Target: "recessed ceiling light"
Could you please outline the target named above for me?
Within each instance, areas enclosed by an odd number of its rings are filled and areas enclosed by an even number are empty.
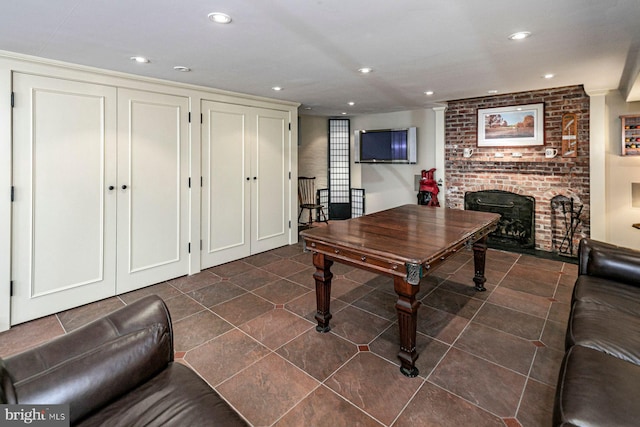
[[[555,77],[555,75],[551,73],[548,73],[541,76],[545,79],[553,79],[551,78]]]
[[[347,115],[347,112],[343,112],[340,114],[344,115]]]
[[[210,20],[216,23],[223,24],[227,24],[231,22],[232,20],[230,16],[224,13],[215,12],[209,14],[208,17]]]
[[[517,32],[510,35],[507,37],[511,40],[521,40],[527,38],[531,36],[531,33],[526,31],[521,31],[523,32]]]
[[[133,56],[129,58],[135,62],[142,63],[149,63],[150,61],[148,58],[140,56]]]
[[[424,94],[428,96],[432,96],[434,93],[434,91],[428,90],[430,91],[425,91]]]
[[[494,94],[498,93],[498,90],[488,90],[487,93],[490,94]]]
[[[303,108],[306,110],[312,110],[312,107],[307,106]]]
[[[279,86],[276,86],[272,87],[272,90],[277,91],[282,91],[283,89],[283,88]]]
[[[173,69],[177,71],[184,72],[190,72],[191,70],[190,68],[183,66],[174,66]]]
[[[357,70],[362,74],[368,74],[374,71],[373,70],[371,67],[364,67]]]
[[[348,103],[349,106],[354,106],[355,104],[355,102],[351,101],[349,102]]]

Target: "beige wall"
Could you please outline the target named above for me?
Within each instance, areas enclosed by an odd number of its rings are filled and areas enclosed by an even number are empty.
[[[605,160],[605,194],[591,194],[592,205],[605,201],[606,205],[606,240],[611,243],[640,250],[640,230],[633,228],[631,224],[640,223],[640,208],[632,208],[631,203],[631,183],[640,183],[640,156],[621,156],[621,126],[619,115],[640,114],[640,102],[627,103],[617,90],[606,95],[607,121],[607,136]]]
[[[316,188],[320,189],[327,188],[328,140],[328,118],[319,116],[310,116],[300,115],[298,157],[298,172],[299,176],[316,177]]]
[[[356,165],[352,163],[352,186],[364,188],[366,192],[365,212],[371,213],[401,205],[417,203],[417,192],[414,186],[415,175],[420,175],[422,169],[429,169],[435,166],[435,112],[431,109],[423,109],[406,111],[358,116],[351,119],[352,138],[354,130],[365,129],[377,129],[400,128],[417,126],[417,164],[413,165],[403,164],[364,164]],[[435,179],[444,178],[444,171],[435,171]]]
[[[418,161],[416,165],[398,164],[353,164],[354,156],[351,152],[351,188],[364,188],[366,193],[365,213],[371,213],[401,205],[417,203],[417,192],[414,187],[414,175],[420,175],[421,169],[429,169],[435,166],[435,112],[431,109],[405,111],[350,117],[351,137],[351,145],[353,151],[353,134],[356,129],[383,129],[416,126],[418,142],[417,151]],[[298,148],[299,168],[299,176],[317,176],[317,188],[325,188],[327,181],[327,134],[328,118],[300,115],[300,144]],[[444,178],[444,171],[436,171],[435,179]]]

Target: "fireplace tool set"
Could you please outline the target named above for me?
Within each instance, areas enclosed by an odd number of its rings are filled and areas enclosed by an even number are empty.
[[[561,255],[574,256],[574,237],[577,229],[581,223],[581,214],[583,209],[583,205],[574,203],[574,199],[564,196],[555,196],[551,201],[551,205],[555,212],[561,213],[564,226],[563,237],[558,247],[558,253]]]

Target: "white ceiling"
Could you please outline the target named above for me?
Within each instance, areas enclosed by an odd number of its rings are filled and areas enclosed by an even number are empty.
[[[505,93],[580,84],[591,90],[622,88],[623,95],[639,92],[631,86],[638,80],[640,37],[640,0],[238,0],[2,0],[0,7],[0,49],[101,68],[250,94],[300,102],[305,114],[338,115],[342,113],[357,114],[426,108],[448,100],[485,96],[492,89]],[[206,16],[211,12],[229,13],[234,21],[226,26],[212,23]],[[510,41],[506,36],[525,29],[533,34],[523,41]],[[136,64],[128,58],[141,54],[151,59],[149,64]],[[358,68],[372,66],[375,72],[360,76]],[[193,69],[185,74],[172,69],[178,65]],[[557,76],[548,81],[540,76],[551,72]],[[273,92],[272,86],[283,86],[283,92]],[[436,94],[427,98],[424,91],[433,90]]]

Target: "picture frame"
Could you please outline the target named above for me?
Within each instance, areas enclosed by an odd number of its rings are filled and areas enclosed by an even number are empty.
[[[520,147],[544,145],[544,103],[519,105],[494,108],[477,109],[477,147]]]

